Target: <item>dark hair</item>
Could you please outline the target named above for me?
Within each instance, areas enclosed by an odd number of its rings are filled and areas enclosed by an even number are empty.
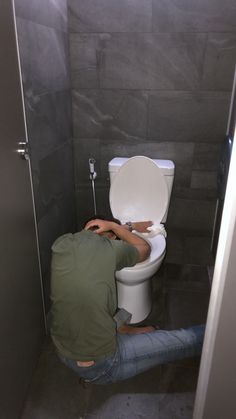
[[[107,221],[111,221],[116,223],[120,225],[121,225],[121,224],[120,220],[117,219],[111,216],[105,217],[106,216],[99,214],[97,214],[92,216],[84,222],[83,227],[84,228],[88,222],[93,220],[98,219]]]
[[[120,220],[117,219],[111,216],[110,217],[106,217],[103,215],[98,214],[96,215],[95,215],[91,217],[84,222],[83,228],[85,228],[86,224],[90,221],[97,219],[108,221],[111,221],[116,223],[120,225],[121,225],[121,224]],[[95,226],[90,229],[93,231],[97,229],[98,228]],[[116,240],[120,240],[117,236],[116,239]]]

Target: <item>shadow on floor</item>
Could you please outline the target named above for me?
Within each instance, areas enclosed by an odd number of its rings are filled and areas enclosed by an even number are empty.
[[[144,418],[153,419],[191,419],[198,375],[199,359],[191,359],[157,367],[128,380],[110,385],[89,385],[86,389],[80,383],[77,375],[62,364],[55,353],[54,348],[49,337],[48,337],[35,372],[21,419],[140,419]],[[166,264],[158,273],[157,277],[153,279],[153,308],[151,314],[145,322],[159,324],[163,327],[171,329],[205,322],[207,311],[210,290],[207,269],[203,267],[191,265],[182,266],[170,264]]]

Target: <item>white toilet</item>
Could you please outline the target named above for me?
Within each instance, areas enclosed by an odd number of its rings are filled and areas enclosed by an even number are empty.
[[[150,256],[147,260],[132,267],[116,271],[118,302],[118,307],[123,308],[132,314],[131,323],[137,323],[142,321],[147,317],[151,310],[152,301],[151,296],[151,278],[159,268],[165,255],[166,249],[166,240],[160,225],[166,221],[170,199],[174,176],[174,163],[169,160],[160,160],[152,159],[142,156],[137,156],[130,158],[114,158],[109,163],[110,187],[110,206],[113,216],[119,219],[122,223],[149,220],[153,221],[154,225],[149,233],[137,233],[151,244],[151,252]]]

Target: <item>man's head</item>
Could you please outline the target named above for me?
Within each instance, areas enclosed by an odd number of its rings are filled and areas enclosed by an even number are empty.
[[[119,225],[121,225],[121,222],[117,219],[113,217],[106,217],[102,215],[95,215],[86,220],[86,221],[83,226],[83,230],[88,223],[89,222],[95,220],[99,220],[110,221],[115,223]],[[99,233],[103,236],[105,236],[111,239],[119,240],[119,239],[111,230],[107,231],[102,233]],[[98,227],[97,226],[93,226],[89,228],[89,230],[94,231],[96,231]]]

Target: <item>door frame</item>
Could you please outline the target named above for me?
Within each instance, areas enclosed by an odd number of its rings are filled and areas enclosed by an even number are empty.
[[[234,419],[236,406],[235,395],[235,378],[236,362],[235,358],[236,348],[236,335],[235,331],[236,305],[235,301],[236,297],[236,189],[235,185],[236,173],[236,130],[235,130],[225,198],[216,257],[207,321],[199,375],[194,410],[193,419],[220,419],[225,418],[230,419]]]

